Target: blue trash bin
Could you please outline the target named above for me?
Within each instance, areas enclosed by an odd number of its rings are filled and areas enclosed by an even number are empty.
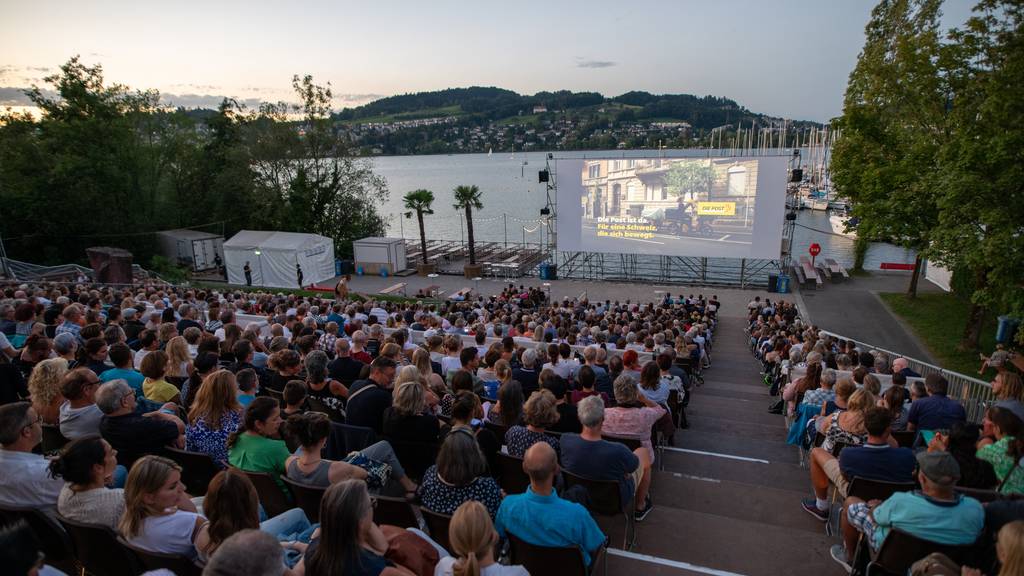
[[[996,334],[996,342],[1006,344],[1012,341],[1020,326],[1020,319],[1005,315],[1003,315],[998,317],[998,322]]]
[[[778,278],[776,287],[778,293],[789,293],[790,276],[786,275],[780,275]]]
[[[335,276],[340,276],[342,273],[342,260],[340,259],[336,259],[335,262]]]

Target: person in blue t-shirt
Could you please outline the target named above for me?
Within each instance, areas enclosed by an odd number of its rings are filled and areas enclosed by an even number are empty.
[[[580,434],[563,434],[561,441],[562,462],[564,469],[574,474],[596,480],[613,480],[619,483],[623,503],[635,497],[635,517],[639,522],[646,517],[653,507],[647,496],[651,481],[651,463],[647,449],[642,446],[631,452],[623,443],[602,440],[602,428],[604,420],[604,405],[600,396],[588,396],[577,404],[577,413],[583,429]]]
[[[101,382],[106,382],[118,379],[123,379],[130,385],[135,392],[137,399],[144,397],[143,388],[144,376],[138,371],[133,369],[133,355],[131,349],[125,344],[121,343],[117,343],[110,346],[108,354],[115,367],[102,372],[99,376]]]
[[[835,485],[839,494],[845,499],[849,484],[855,477],[890,482],[913,482],[915,469],[917,464],[912,449],[898,447],[891,437],[891,414],[886,408],[872,407],[864,412],[864,424],[868,435],[866,444],[844,448],[838,459],[822,448],[814,448],[811,453],[811,475],[815,498],[802,501],[803,509],[821,521],[828,521],[830,506],[827,497],[829,483]]]
[[[560,498],[553,487],[553,481],[559,470],[556,452],[547,442],[537,442],[527,450],[524,456],[523,469],[530,478],[530,485],[524,494],[506,496],[500,506],[494,524],[500,536],[504,538],[511,534],[526,542],[537,546],[556,547],[577,546],[583,554],[585,563],[589,566],[592,560],[592,554],[608,540],[584,506]]]
[[[948,383],[943,376],[936,374],[929,374],[925,380],[925,386],[929,396],[913,401],[909,410],[907,430],[911,431],[920,430],[947,430],[952,428],[953,424],[966,421],[966,411],[958,401],[950,399],[946,396],[948,387]]]
[[[949,452],[936,451],[917,453],[921,491],[897,492],[884,501],[873,500],[869,502],[853,497],[846,498],[847,513],[840,518],[844,544],[836,544],[830,550],[832,557],[849,571],[853,553],[862,533],[875,551],[879,549],[892,528],[931,542],[947,545],[969,545],[976,541],[984,528],[985,512],[979,501],[955,492],[955,486],[960,477],[959,464]]]

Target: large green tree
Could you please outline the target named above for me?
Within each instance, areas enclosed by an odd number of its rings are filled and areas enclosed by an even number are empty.
[[[474,233],[472,214],[473,209],[482,209],[481,192],[477,185],[460,185],[454,189],[454,197],[455,201],[454,208],[457,210],[464,210],[466,219],[470,265],[476,265]]]
[[[961,342],[962,349],[977,349],[986,310],[1008,312],[1020,317],[1024,316],[1024,7],[1020,2],[1008,0],[982,0],[964,28],[952,34],[948,56],[953,73],[951,79],[955,94],[950,107],[956,127],[943,150],[938,182],[941,209],[939,223],[933,234],[932,259],[971,278],[971,309]],[[1019,342],[1024,343],[1023,329],[1017,336]]]
[[[882,0],[874,9],[865,31],[865,45],[850,76],[844,100],[843,115],[834,122],[843,136],[835,143],[831,165],[831,175],[837,191],[851,201],[853,215],[859,218],[858,236],[872,240],[884,240],[917,250],[918,255],[907,293],[915,297],[923,257],[927,254],[933,232],[940,220],[936,178],[939,151],[951,132],[947,104],[950,90],[942,56],[943,46],[939,26],[941,0]]]
[[[434,214],[431,207],[435,197],[431,191],[424,189],[418,189],[406,193],[403,198],[405,208],[416,213],[419,229],[421,248],[421,257],[424,265],[428,264],[428,257],[423,214]]]

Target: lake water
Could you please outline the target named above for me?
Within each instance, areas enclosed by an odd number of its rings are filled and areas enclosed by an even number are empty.
[[[382,212],[392,217],[388,236],[418,239],[418,227],[415,215],[407,220],[402,216],[405,211],[402,198],[406,192],[421,188],[430,190],[435,194],[434,214],[424,217],[427,239],[459,240],[465,237],[463,212],[453,208],[453,189],[460,185],[476,185],[481,189],[484,208],[474,212],[474,231],[476,240],[540,243],[545,232],[540,223],[540,211],[546,204],[546,185],[538,182],[538,171],[545,169],[546,152],[517,153],[513,156],[506,153],[377,157],[373,159],[375,172],[387,179],[391,195]],[[847,267],[853,266],[853,238],[832,233],[827,213],[804,210],[799,213],[794,234],[794,255],[805,255],[813,242],[822,247],[821,257],[832,258]],[[874,243],[868,251],[865,268],[877,269],[882,262],[913,263],[913,252],[884,243]],[[572,151],[551,153],[555,158],[638,157],[650,155],[651,151]],[[664,150],[663,157],[701,157],[707,155],[707,150]],[[551,161],[552,170],[557,170],[557,162]]]

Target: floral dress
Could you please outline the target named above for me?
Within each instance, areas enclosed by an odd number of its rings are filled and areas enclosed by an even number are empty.
[[[207,424],[204,417],[200,417],[186,428],[186,451],[199,452],[208,454],[219,467],[226,467],[228,459],[227,437],[239,428],[241,416],[239,412],[229,411],[222,416],[219,429],[211,429]]]
[[[1008,447],[1015,439],[1011,436],[1004,436],[1003,438],[992,444],[983,447],[977,451],[977,458],[991,463],[998,479],[1002,485],[1000,491],[1004,493],[1024,493],[1024,462],[1019,464],[1008,452]],[[1010,478],[1006,479],[1009,473]]]

